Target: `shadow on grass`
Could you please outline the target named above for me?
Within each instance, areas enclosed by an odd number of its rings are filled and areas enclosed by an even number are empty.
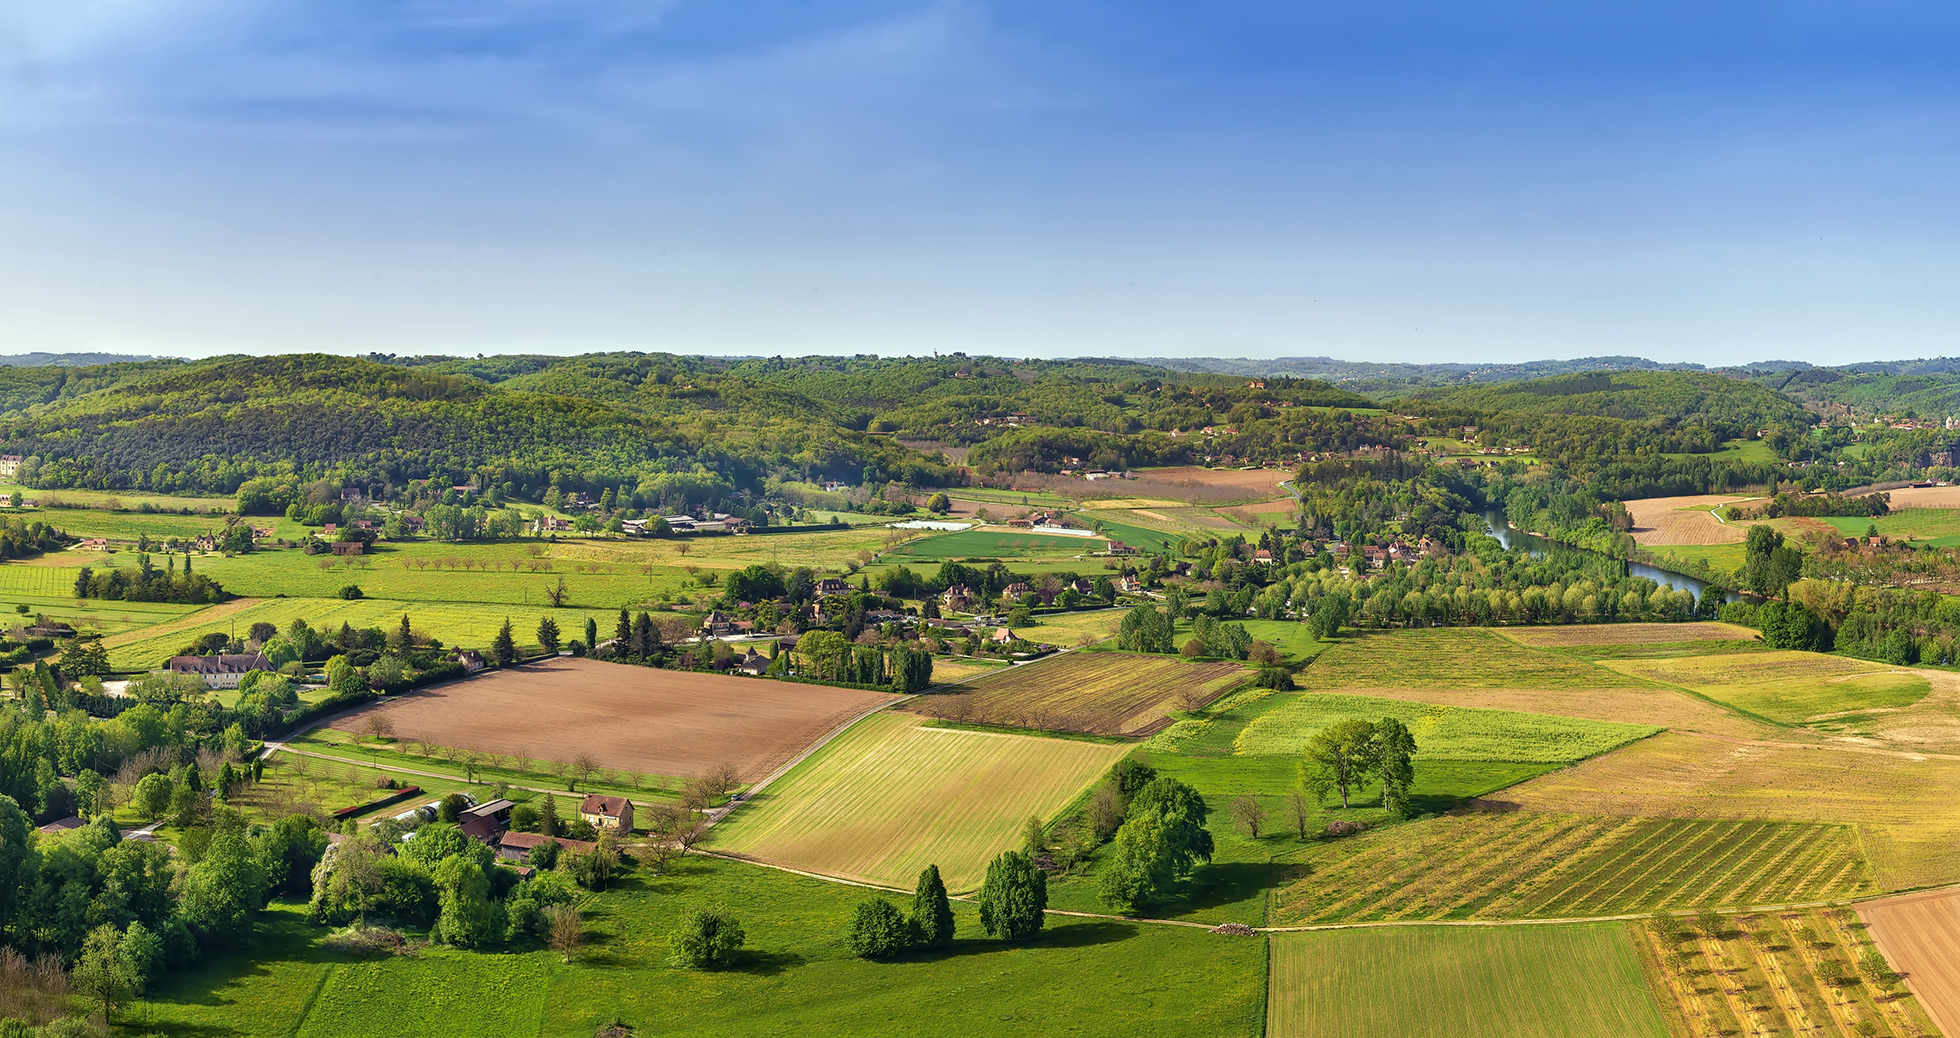
[[[1137,924],[1112,920],[1086,919],[1051,915],[1039,937],[1027,942],[1009,942],[986,938],[958,938],[946,949],[913,951],[896,961],[935,962],[1027,948],[1082,948],[1114,943],[1135,937],[1140,930]]]

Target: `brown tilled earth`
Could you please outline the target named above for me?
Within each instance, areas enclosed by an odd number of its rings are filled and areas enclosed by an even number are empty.
[[[561,659],[486,675],[384,701],[338,719],[333,727],[360,732],[369,713],[379,711],[392,720],[398,739],[417,738],[460,747],[562,761],[581,751],[592,753],[603,767],[674,776],[694,776],[724,762],[735,763],[745,783],[761,779],[839,724],[896,696],[884,693],[760,679],[673,671],[576,659]]]
[[[1894,970],[1905,975],[1908,986],[1942,1031],[1950,1035],[1960,1033],[1960,892],[1948,890],[1914,894],[1860,904],[1856,910],[1878,947]]]
[[[1894,509],[1919,508],[1936,508],[1945,509],[1960,508],[1960,485],[1945,487],[1904,488],[1888,491],[1890,507]]]
[[[1632,500],[1624,503],[1634,522],[1633,536],[1641,546],[1696,545],[1740,542],[1746,539],[1746,527],[1735,523],[1724,523],[1708,512],[1710,508],[1748,499],[1732,495],[1698,495]]]

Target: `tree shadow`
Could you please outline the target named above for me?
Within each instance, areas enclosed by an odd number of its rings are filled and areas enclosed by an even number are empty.
[[[1222,862],[1202,866],[1187,883],[1178,904],[1187,909],[1211,909],[1248,900],[1264,893],[1274,882],[1274,866],[1266,862]]]
[[[728,965],[722,972],[743,973],[756,976],[771,977],[779,975],[790,969],[804,964],[807,960],[803,955],[789,952],[757,950],[743,950],[738,960]]]
[[[1049,916],[1039,937],[1027,942],[1010,942],[987,938],[959,938],[948,948],[915,951],[904,956],[901,961],[936,962],[950,959],[1008,951],[1023,947],[1062,948],[1082,948],[1114,943],[1134,937],[1140,931],[1137,924],[1114,920],[1061,916]]]

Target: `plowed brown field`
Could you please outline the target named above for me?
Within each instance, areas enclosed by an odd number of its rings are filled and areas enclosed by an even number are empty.
[[[1724,523],[1711,514],[1708,509],[1747,499],[1731,495],[1699,495],[1631,500],[1624,503],[1634,522],[1632,533],[1637,543],[1643,546],[1698,545],[1740,542],[1746,539],[1746,527],[1735,523]]]
[[[1960,892],[1944,891],[1909,895],[1859,905],[1856,911],[1893,970],[1904,974],[1909,987],[1943,1032],[1950,1035],[1960,1034]]]
[[[591,753],[605,767],[677,776],[695,775],[726,761],[736,765],[746,783],[760,780],[841,723],[897,696],[872,691],[665,670],[576,659],[562,659],[494,673],[377,703],[336,720],[333,727],[359,732],[368,713],[381,712],[391,720],[398,736],[493,752],[562,760],[582,751]]]

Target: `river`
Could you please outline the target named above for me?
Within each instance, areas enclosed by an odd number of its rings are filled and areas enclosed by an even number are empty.
[[[1503,511],[1494,509],[1486,512],[1484,516],[1493,536],[1507,549],[1520,548],[1528,551],[1535,556],[1550,551],[1582,552],[1624,563],[1631,575],[1651,579],[1658,584],[1691,591],[1699,598],[1709,587],[1705,581],[1643,563],[1617,559],[1598,552],[1549,539],[1511,526]],[[1728,600],[1733,600],[1735,596],[1731,593]]]

